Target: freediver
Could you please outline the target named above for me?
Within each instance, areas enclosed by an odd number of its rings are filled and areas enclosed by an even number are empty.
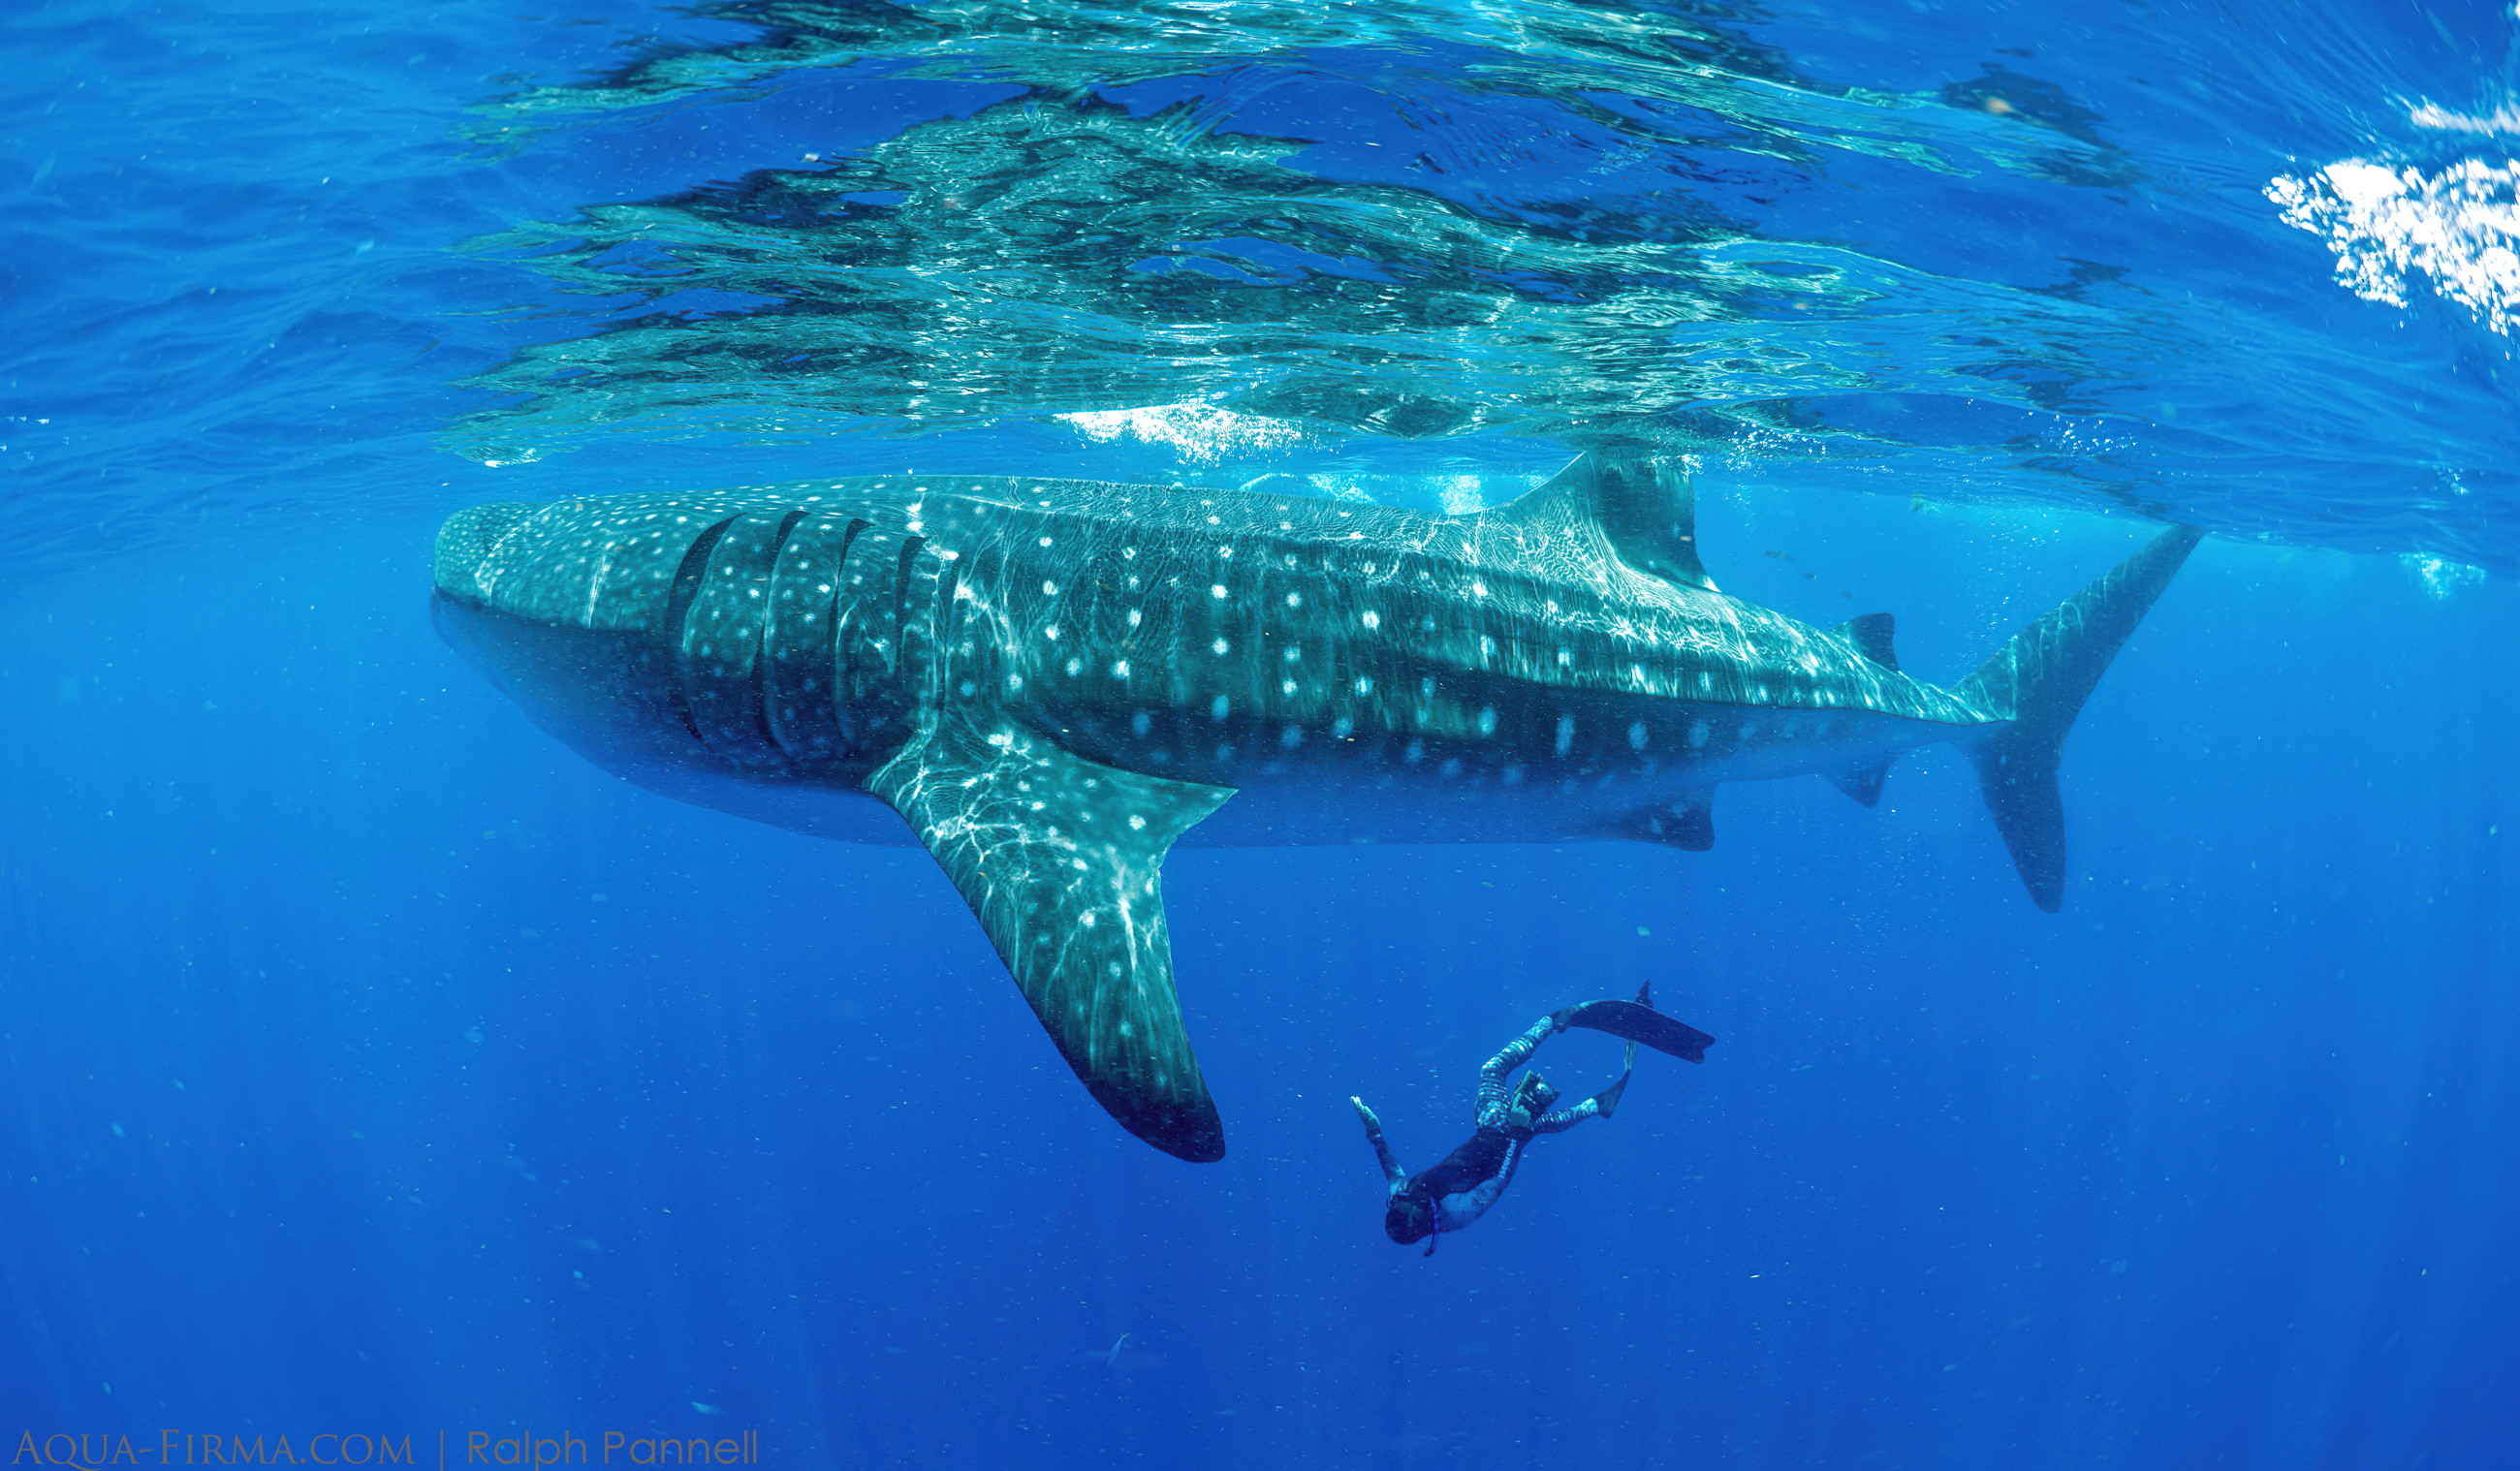
[[[1652,1009],[1648,981],[1634,1002],[1597,1001],[1566,1007],[1539,1019],[1481,1066],[1473,1137],[1433,1166],[1411,1177],[1399,1165],[1385,1139],[1378,1118],[1358,1096],[1350,1096],[1388,1183],[1385,1233],[1399,1245],[1428,1239],[1423,1255],[1432,1255],[1442,1232],[1461,1230],[1491,1207],[1509,1181],[1531,1138],[1563,1131],[1593,1117],[1610,1118],[1631,1076],[1639,1043],[1696,1063],[1715,1039]],[[1549,1036],[1572,1026],[1608,1032],[1627,1041],[1622,1072],[1612,1084],[1570,1108],[1549,1111],[1561,1094],[1534,1070],[1509,1088],[1506,1080]]]

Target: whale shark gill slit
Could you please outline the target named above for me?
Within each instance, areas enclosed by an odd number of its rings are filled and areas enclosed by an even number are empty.
[[[717,544],[736,518],[729,517],[703,529],[685,552],[672,584],[662,626],[667,646],[679,648],[685,643],[691,611],[697,601]],[[695,739],[705,740],[694,717],[687,683],[679,677],[673,681],[670,693],[673,710]]]
[[[768,587],[780,545],[792,522],[787,514],[765,511],[737,515],[718,539],[685,617],[683,638],[677,649],[677,670],[693,724],[712,753],[738,771],[770,775],[785,774],[789,763],[769,738],[762,714],[759,667],[769,611]]]
[[[814,513],[801,507],[788,513],[779,524],[763,580],[760,622],[750,673],[749,711],[752,718],[754,735],[761,748],[778,753],[791,765],[794,757],[779,741],[772,715],[775,680],[774,656],[778,650],[778,572],[795,528]]]
[[[819,513],[800,522],[784,543],[771,579],[771,613],[765,636],[763,705],[767,736],[804,775],[822,774],[847,753],[842,741],[841,684],[836,670],[844,609],[838,586],[849,541],[871,522],[845,513]]]

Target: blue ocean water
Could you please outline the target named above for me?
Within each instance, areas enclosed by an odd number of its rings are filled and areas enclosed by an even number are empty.
[[[1633,1466],[2495,1467],[2519,1440],[2519,874],[2512,744],[2520,559],[2510,318],[2520,300],[2518,19],[2496,5],[884,4],[586,4],[559,6],[20,5],[2,22],[0,680],[17,717],[0,726],[0,1442],[14,1465],[227,1457],[498,1462],[498,1446],[730,1441],[770,1466],[1427,1467],[1485,1457]],[[1707,854],[1618,844],[1181,851],[1166,890],[1182,995],[1232,1152],[1190,1167],[1123,1135],[1074,1083],[953,890],[919,851],[825,844],[624,786],[538,732],[429,631],[430,532],[464,505],[915,468],[1231,485],[1290,474],[1316,492],[1455,511],[1498,503],[1609,438],[1690,457],[1706,563],[1729,592],[1818,623],[1893,609],[1906,668],[1947,682],[2170,519],[2213,533],[2106,675],[2065,752],[2070,893],[2057,916],[2026,901],[1958,754],[1908,757],[1868,812],[1814,780],[1725,787]],[[1379,1181],[1346,1099],[1372,1099],[1412,1166],[1462,1137],[1478,1062],[1542,1011],[1651,981],[1663,1005],[1720,1038],[1703,1068],[1648,1057],[1614,1119],[1542,1141],[1498,1208],[1428,1260],[1382,1239]],[[1560,1081],[1615,1067],[1613,1044],[1578,1034],[1543,1050]]]

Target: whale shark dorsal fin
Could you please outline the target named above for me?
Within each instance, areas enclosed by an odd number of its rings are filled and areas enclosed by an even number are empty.
[[[1900,666],[1893,648],[1895,618],[1890,612],[1875,612],[1851,618],[1837,627],[1834,632],[1849,642],[1868,660],[1888,670],[1898,671]]]
[[[1496,520],[1538,528],[1588,524],[1597,529],[1622,561],[1634,569],[1682,585],[1710,592],[1719,591],[1699,559],[1695,539],[1693,492],[1684,467],[1675,460],[1588,451],[1547,482],[1487,515]]]
[[[868,788],[903,815],[965,898],[1059,1050],[1094,1096],[1123,1127],[1168,1152],[1194,1162],[1213,1162],[1225,1153],[1221,1125],[1184,1028],[1176,997],[1160,887],[1161,862],[1176,837],[1234,794],[1231,789],[1126,772],[1089,762],[1008,722],[950,707],[931,732],[868,778]]]

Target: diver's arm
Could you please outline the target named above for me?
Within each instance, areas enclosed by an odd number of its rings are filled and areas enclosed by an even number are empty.
[[[1404,1187],[1407,1180],[1406,1173],[1397,1161],[1387,1143],[1377,1117],[1359,1097],[1352,1095],[1351,1100],[1362,1122],[1369,1140],[1373,1148],[1379,1165],[1385,1177],[1388,1190],[1396,1194]]]

